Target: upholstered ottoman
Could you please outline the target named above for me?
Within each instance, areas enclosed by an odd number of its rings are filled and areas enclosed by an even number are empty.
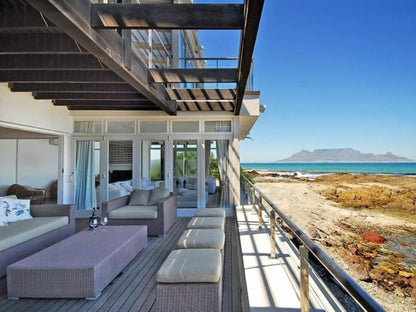
[[[206,248],[209,248],[222,250],[224,247],[225,239],[225,235],[223,230],[219,229],[190,229],[185,231],[179,239],[177,243],[177,248],[180,249]]]
[[[226,217],[226,213],[224,209],[222,208],[205,208],[207,209],[202,209],[198,210],[195,214],[195,217],[221,217],[225,218]]]
[[[225,218],[219,217],[193,217],[189,222],[187,225],[187,229],[219,229],[223,230],[224,228],[225,222]]]
[[[159,270],[157,274],[157,292],[156,311],[163,312],[167,311],[176,312],[189,311],[210,312],[221,311],[222,299],[222,264],[220,251],[217,249],[182,249],[172,251]]]

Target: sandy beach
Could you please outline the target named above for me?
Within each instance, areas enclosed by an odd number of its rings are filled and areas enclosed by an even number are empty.
[[[312,181],[292,180],[280,182],[261,182],[255,183],[274,203],[302,229],[306,232],[349,274],[388,311],[416,311],[411,298],[414,287],[416,260],[416,229],[414,200],[416,192],[416,178],[384,178],[380,176],[331,175]],[[386,202],[381,201],[382,195],[376,192],[387,192]],[[382,241],[371,241],[375,234]],[[394,209],[402,212],[395,215]],[[367,240],[368,232],[373,235]],[[357,202],[361,202],[362,207],[358,204],[353,206]]]

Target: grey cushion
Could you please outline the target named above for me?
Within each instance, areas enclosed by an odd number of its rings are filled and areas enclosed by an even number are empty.
[[[130,197],[129,205],[137,206],[138,205],[147,205],[149,200],[150,192],[150,190],[140,190],[136,189],[131,192]]]
[[[171,252],[157,273],[157,282],[162,283],[187,283],[210,282],[214,283],[219,281],[221,275],[222,269],[221,255],[219,249],[182,249],[178,250],[175,250]]]
[[[39,236],[53,230],[66,225],[69,221],[67,216],[61,216],[59,217],[35,217],[31,219],[14,222],[9,223],[8,226],[2,227],[0,229],[0,251],[1,251],[21,243]]]
[[[148,201],[148,205],[154,205],[158,203],[160,201],[166,198],[170,195],[170,193],[169,189],[154,189],[150,191],[150,197]]]
[[[224,229],[225,219],[221,217],[195,217],[191,219],[187,225],[187,229],[219,229],[223,230]]]
[[[185,231],[179,239],[177,243],[177,249],[206,248],[223,249],[225,241],[225,235],[223,230],[219,229],[191,229]]]
[[[109,218],[112,219],[156,219],[158,216],[157,210],[157,206],[151,205],[153,206],[137,206],[127,205],[129,206],[124,206],[117,209],[115,209],[109,212]]]
[[[196,217],[221,217],[225,218],[226,214],[224,209],[222,208],[205,208],[207,209],[202,209],[197,211],[195,214]]]

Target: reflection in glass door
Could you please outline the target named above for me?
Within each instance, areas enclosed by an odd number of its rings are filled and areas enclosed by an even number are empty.
[[[229,195],[228,164],[229,160],[228,153],[228,140],[205,140],[205,167],[206,185],[208,196],[207,207],[211,208],[214,207],[229,208]]]
[[[197,170],[198,166],[197,161],[197,140],[176,140],[174,143],[174,153],[173,158],[174,178],[173,180],[175,191],[177,195],[177,208],[196,208],[197,206],[198,195],[197,188],[197,180],[198,174]]]
[[[75,208],[80,211],[92,210],[92,208],[97,206],[96,189],[96,183],[99,183],[100,163],[100,142],[91,140],[76,140],[76,154],[75,177]]]
[[[132,185],[133,159],[133,140],[110,140],[109,142],[108,171],[108,187],[107,185],[108,200],[110,200],[130,194],[133,188]]]
[[[164,180],[165,174],[165,143],[162,139],[161,141],[155,140],[142,140],[142,160],[141,164],[142,166],[141,189],[152,189],[156,187],[164,188],[165,186]]]

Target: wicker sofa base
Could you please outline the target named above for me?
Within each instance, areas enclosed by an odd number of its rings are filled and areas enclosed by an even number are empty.
[[[174,283],[170,284],[166,283],[158,283],[157,288],[157,292],[156,311],[160,312],[164,312],[168,311],[173,312],[194,311],[205,312],[220,312],[222,309],[222,278],[216,283]]]

